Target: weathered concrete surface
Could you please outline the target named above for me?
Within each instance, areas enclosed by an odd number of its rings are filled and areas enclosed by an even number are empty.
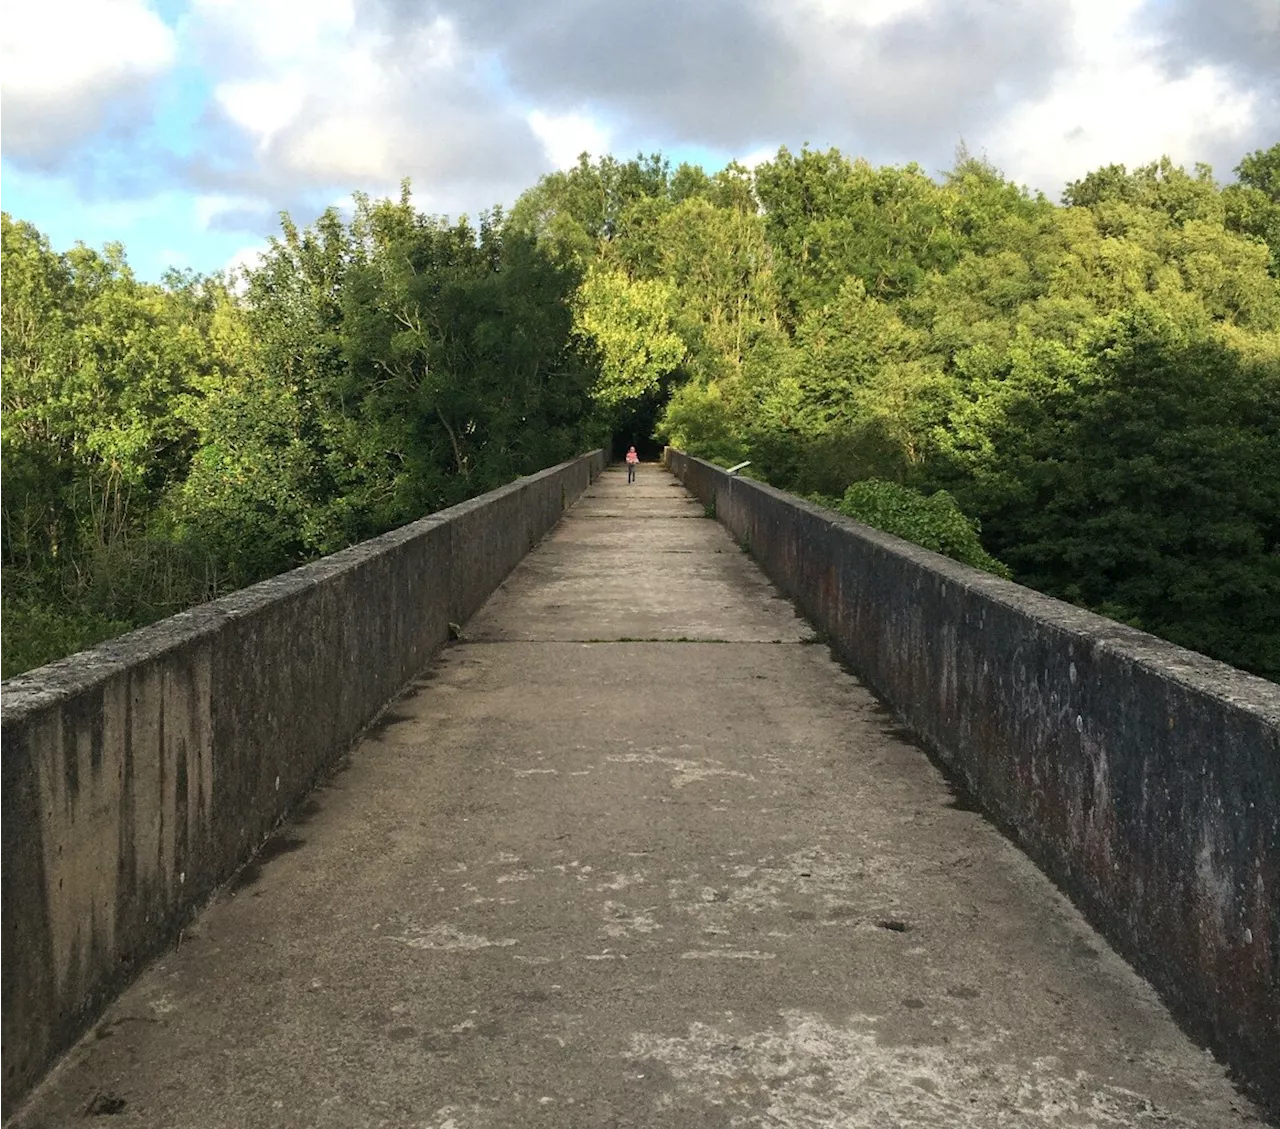
[[[470,615],[603,468],[602,450],[527,478],[319,561],[3,683],[3,1100],[6,1113],[60,1051],[68,1047],[142,964],[167,947],[217,886],[226,881],[394,695],[423,669],[454,623]]]
[[[395,1126],[428,1129],[703,1126],[840,1127],[1240,1126],[1258,1123],[1213,1060],[1186,1041],[1154,996],[1022,854],[980,817],[958,805],[935,769],[856,679],[843,671],[728,537],[661,472],[645,465],[636,486],[610,471],[507,582],[279,839],[104,1016],[15,1119],[24,1128],[79,1125],[84,1111],[114,1112],[113,1127]]]
[[[1195,1035],[1210,1044],[1280,1112],[1280,686],[1122,625],[965,566],[763,485],[671,450],[671,464],[781,588],[939,757],[967,780],[973,792],[1135,966],[1158,987]]]

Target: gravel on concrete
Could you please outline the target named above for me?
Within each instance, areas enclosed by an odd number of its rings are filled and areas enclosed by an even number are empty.
[[[939,1127],[1231,1127],[1263,1123],[1210,1056],[1187,1041],[1156,997],[1016,848],[964,802],[864,686],[842,668],[727,534],[664,471],[645,464],[631,487],[620,469],[607,472],[250,866],[117,1002],[12,1119],[21,1128],[80,1126],[101,1114],[114,1129],[136,1126],[499,1129],[510,1127]]]

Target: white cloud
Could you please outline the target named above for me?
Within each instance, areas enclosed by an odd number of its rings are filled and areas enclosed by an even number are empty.
[[[247,289],[246,271],[258,268],[268,248],[268,243],[262,242],[244,246],[231,255],[223,265],[222,270],[228,277],[231,291],[239,296]]]
[[[273,137],[297,118],[302,111],[306,100],[305,84],[298,74],[287,74],[274,80],[247,80],[220,84],[215,91],[215,98],[229,118],[254,136],[259,146],[268,145]]]
[[[192,0],[190,11],[201,33],[215,32],[220,44],[234,43],[240,50],[240,55],[222,59],[224,63],[247,68],[313,61],[319,56],[340,50],[355,28],[356,14],[354,0]]]
[[[202,231],[207,231],[214,226],[219,218],[231,214],[248,211],[262,206],[262,201],[253,197],[218,193],[197,195],[192,202],[193,212],[197,228]]]
[[[753,170],[759,165],[773,160],[777,155],[778,147],[765,146],[756,149],[737,159],[737,163],[749,170]]]
[[[225,271],[232,272],[247,268],[256,268],[270,247],[266,242],[259,242],[241,247],[228,258],[223,267]]]
[[[610,130],[586,113],[551,114],[538,110],[532,110],[527,117],[530,127],[540,142],[549,160],[559,169],[567,169],[575,166],[581,153],[586,152],[597,158],[608,153],[610,144]]]
[[[547,166],[523,112],[486,84],[477,54],[460,42],[455,24],[442,16],[390,30],[358,18],[350,0],[283,0],[274,6],[254,0],[195,0],[193,14],[201,43],[218,45],[222,79],[215,87],[215,101],[224,118],[252,143],[254,162],[219,181],[213,172],[205,180],[220,192],[276,198],[340,186],[345,190],[395,184],[406,175],[438,206],[451,209],[508,200]]]
[[[1065,184],[1104,164],[1125,163],[1131,167],[1150,162],[1166,154],[1184,165],[1204,158],[1210,139],[1219,147],[1239,139],[1240,150],[1254,120],[1255,95],[1234,85],[1225,69],[1205,64],[1172,76],[1159,67],[1154,43],[1141,36],[1136,24],[1143,6],[1138,0],[1074,0],[1071,5],[1073,41],[1070,59],[1045,97],[1017,106],[986,138],[988,154],[1007,174],[1056,198]]]
[[[367,74],[350,74],[361,70],[370,45],[356,38],[352,0],[276,0],[272,4],[254,0],[194,0],[191,11],[198,35],[203,42],[216,44],[217,65],[224,77],[215,87],[214,99],[228,119],[251,136],[261,156],[281,133],[297,127],[305,118],[316,118],[316,100],[330,93],[344,100],[361,100],[367,93]]]
[[[916,14],[919,10],[927,7],[929,0],[798,0],[791,9],[795,12],[809,14],[830,25],[836,26],[856,24],[865,27],[877,27]]]
[[[338,107],[329,107],[299,128],[280,150],[287,167],[309,176],[330,182],[347,180],[359,184],[392,178],[397,174],[397,154],[405,150],[396,146],[393,130],[374,120],[363,106],[348,110]]]
[[[0,91],[4,105],[4,144],[10,154],[36,157],[61,149],[98,129],[109,111],[139,94],[141,88],[173,66],[177,50],[175,35],[144,0],[46,0],[7,5],[0,29]]]

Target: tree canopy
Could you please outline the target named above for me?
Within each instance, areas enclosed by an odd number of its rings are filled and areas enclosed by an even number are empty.
[[[120,246],[55,252],[31,225],[3,217],[4,672],[9,674],[371,535],[574,454],[655,412],[655,436],[722,463],[751,459],[751,472],[896,534],[1280,680],[1280,144],[1243,156],[1226,186],[1204,165],[1104,166],[1067,185],[1059,203],[1026,190],[962,149],[951,171],[933,177],[916,165],[877,168],[835,150],[787,149],[750,171],[736,164],[714,173],[654,156],[580,162],[533,185],[510,210],[452,222],[415,211],[406,185],[398,201],[363,198],[302,228],[287,215],[261,264],[237,280],[172,272],[157,286],[136,280]]]
[[[536,199],[545,228],[587,233],[573,241],[587,264],[618,288],[663,285],[649,327],[662,352],[631,355],[649,366],[634,387],[653,385],[670,366],[658,435],[691,452],[726,463],[751,459],[751,472],[888,530],[1270,677],[1280,673],[1280,144],[1242,158],[1235,182],[1222,187],[1203,164],[1188,172],[1166,158],[1136,169],[1105,166],[1066,186],[1060,205],[1025,190],[962,149],[952,170],[934,179],[917,166],[876,168],[835,151],[783,150],[751,172],[733,166],[714,177],[686,166],[672,173],[659,161],[589,164],[545,180],[514,211]],[[603,319],[617,298],[585,289],[584,317]],[[609,199],[609,223],[588,218],[579,199]]]
[[[31,225],[3,218],[3,463],[4,663],[6,676],[370,536],[586,450],[605,435],[591,395],[599,375],[593,348],[574,327],[579,270],[553,261],[532,237],[507,228],[500,214],[453,224],[414,212],[406,191],[399,202],[358,199],[348,222],[331,210],[304,229],[288,218],[261,263],[233,288],[227,279],[171,275],[159,286],[137,282],[118,247],[56,253]]]

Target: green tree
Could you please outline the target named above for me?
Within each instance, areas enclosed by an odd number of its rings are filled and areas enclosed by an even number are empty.
[[[1001,405],[988,421],[990,448],[961,492],[960,503],[981,514],[989,543],[1026,583],[1276,679],[1280,674],[1280,481],[1274,457],[1280,446],[1280,364],[1247,364],[1205,324],[1188,324],[1151,304],[1110,316],[1081,351],[1031,352],[1009,372]]]
[[[535,186],[522,194],[513,208],[509,220],[510,230],[534,237],[558,263],[573,262],[583,269],[616,233],[623,211],[637,200],[667,196],[670,177],[669,163],[659,153],[622,162],[608,155],[595,162],[584,152],[575,168],[546,175]]]
[[[625,274],[596,264],[589,270],[578,295],[578,331],[592,342],[600,354],[600,377],[594,389],[595,400],[606,409],[615,409],[639,400],[658,387],[662,379],[679,366],[687,353],[683,339],[674,330],[675,286],[663,279],[628,279]]]
[[[1235,169],[1239,183],[1227,187],[1223,193],[1226,224],[1229,229],[1264,243],[1268,247],[1270,272],[1274,278],[1280,279],[1280,142],[1266,150],[1258,150],[1244,158]]]
[[[1273,203],[1280,204],[1280,141],[1265,150],[1259,149],[1245,156],[1234,170],[1241,185],[1261,192]]]

